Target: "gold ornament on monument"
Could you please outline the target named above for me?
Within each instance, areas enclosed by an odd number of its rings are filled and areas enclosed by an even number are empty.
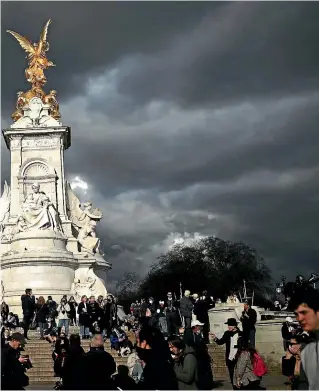
[[[49,44],[47,41],[48,28],[51,22],[50,18],[45,25],[40,37],[39,43],[33,43],[27,38],[11,30],[6,31],[16,38],[20,45],[25,50],[27,54],[26,58],[28,62],[28,66],[25,71],[25,75],[28,82],[32,85],[31,89],[26,92],[19,91],[17,94],[18,96],[16,104],[16,111],[12,114],[12,118],[15,122],[24,115],[23,109],[29,102],[32,98],[37,97],[42,100],[43,104],[50,105],[50,114],[54,119],[59,120],[61,117],[59,111],[59,105],[56,98],[57,91],[53,90],[47,95],[42,89],[47,81],[43,71],[56,65],[53,62],[48,60],[46,53],[49,49]]]

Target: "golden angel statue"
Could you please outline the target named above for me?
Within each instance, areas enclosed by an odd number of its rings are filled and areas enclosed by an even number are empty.
[[[75,232],[75,235],[79,243],[86,253],[87,252],[93,254],[99,254],[100,240],[96,235],[96,226],[98,221],[102,219],[103,215],[101,210],[97,208],[93,209],[91,202],[86,202],[82,205],[78,198],[73,192],[71,186],[67,181],[66,185],[67,201],[67,210],[68,216],[72,222],[72,226]],[[83,209],[80,207],[83,206]]]
[[[51,22],[50,18],[45,25],[40,37],[39,43],[33,43],[27,38],[22,36],[14,31],[8,30],[6,31],[15,37],[21,46],[27,53],[28,67],[25,71],[26,78],[28,82],[32,83],[32,88],[37,87],[42,87],[47,81],[43,71],[48,68],[54,66],[53,62],[48,60],[46,53],[49,49],[49,43],[47,42],[47,38],[48,28]]]

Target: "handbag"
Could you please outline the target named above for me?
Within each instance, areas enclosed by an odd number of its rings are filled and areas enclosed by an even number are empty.
[[[32,321],[30,325],[30,329],[33,330],[35,330],[37,327],[37,314],[35,313],[33,317]]]
[[[295,366],[296,362],[296,358],[293,356],[288,359],[284,356],[282,358],[282,374],[285,376],[289,377],[294,375]]]

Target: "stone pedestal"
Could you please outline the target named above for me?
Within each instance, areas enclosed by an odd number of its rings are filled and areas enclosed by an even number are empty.
[[[12,238],[10,251],[2,255],[1,273],[4,289],[4,300],[9,304],[10,310],[17,314],[21,315],[21,295],[26,288],[32,288],[36,297],[43,296],[54,295],[57,300],[61,298],[63,294],[70,294],[70,290],[78,263],[73,254],[66,249],[67,238],[58,232],[47,230],[38,230],[18,233]]]
[[[93,252],[89,253],[81,246],[78,238],[74,233],[74,217],[68,203],[64,166],[64,151],[70,147],[70,128],[65,126],[49,117],[48,107],[39,108],[40,118],[50,118],[42,125],[32,125],[38,121],[30,121],[30,107],[24,110],[24,116],[8,129],[3,130],[3,135],[7,146],[11,153],[11,181],[9,190],[2,196],[0,212],[0,230],[1,242],[0,246],[2,297],[10,305],[10,310],[21,316],[21,296],[27,288],[32,288],[35,297],[52,295],[57,302],[63,294],[70,295],[75,293],[74,285],[81,286],[82,294],[91,295],[106,295],[106,273],[112,266],[100,255]],[[32,228],[32,224],[26,226],[23,216],[26,199],[34,200],[34,185],[35,181],[39,188],[43,199],[48,199],[39,208],[51,208],[58,217],[56,225]],[[75,198],[74,206],[78,208],[79,225],[78,232],[81,228],[81,219],[83,213],[86,224],[89,224],[90,213],[94,215],[95,209],[81,210],[80,201]],[[41,110],[45,112],[43,117]],[[36,103],[41,106],[41,102]],[[50,221],[54,222],[53,217]]]

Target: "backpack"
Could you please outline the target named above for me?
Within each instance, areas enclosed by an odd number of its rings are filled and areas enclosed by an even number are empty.
[[[256,376],[260,377],[264,376],[267,372],[267,367],[264,361],[258,353],[256,353],[254,354],[253,367],[253,372]]]

